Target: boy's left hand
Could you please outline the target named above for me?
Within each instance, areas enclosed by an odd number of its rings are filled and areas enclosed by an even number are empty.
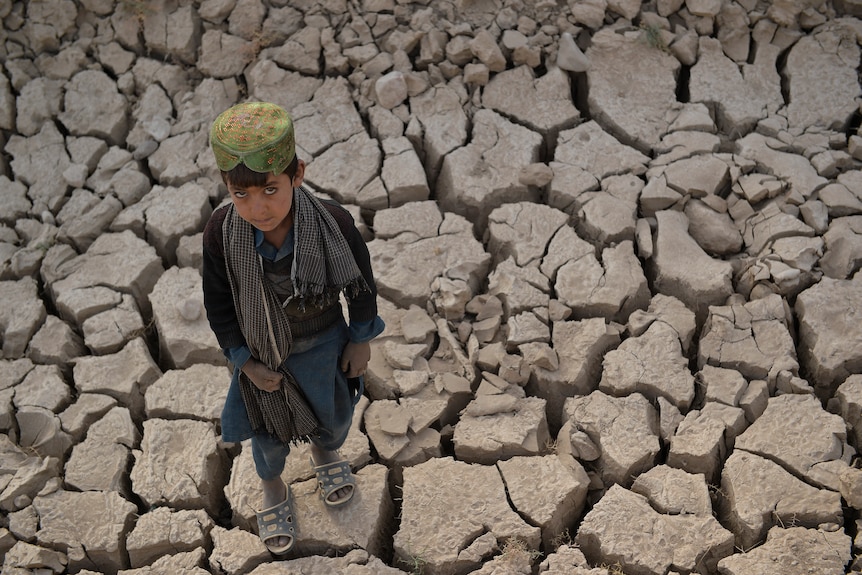
[[[341,370],[344,372],[347,378],[352,378],[364,376],[371,355],[370,344],[367,342],[360,343],[348,342],[345,347],[342,353],[340,363]]]

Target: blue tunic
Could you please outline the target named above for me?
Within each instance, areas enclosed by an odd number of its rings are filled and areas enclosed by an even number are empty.
[[[348,327],[343,318],[322,332],[300,339],[295,339],[289,356],[284,360],[284,364],[294,376],[319,420],[321,431],[320,438],[314,442],[324,449],[335,450],[341,446],[350,428],[354,406],[363,392],[361,377],[359,390],[351,390],[346,377],[340,368],[341,353],[348,341],[359,343],[369,341],[381,333],[385,327],[383,320],[378,316],[371,321],[361,322],[352,321]],[[240,392],[239,379],[241,368],[252,355],[247,345],[223,350],[226,356],[234,366],[233,374],[221,418],[222,440],[229,443],[242,441],[254,435]],[[255,229],[255,247],[261,256],[272,261],[277,261],[292,254],[294,242],[292,229],[279,250],[263,241],[263,233]]]

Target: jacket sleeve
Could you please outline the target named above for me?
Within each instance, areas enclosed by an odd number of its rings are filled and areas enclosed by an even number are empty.
[[[224,207],[215,211],[206,225],[203,235],[202,266],[202,278],[204,303],[209,323],[222,349],[244,346],[246,343],[241,331],[235,309],[224,257],[222,225],[228,208]]]

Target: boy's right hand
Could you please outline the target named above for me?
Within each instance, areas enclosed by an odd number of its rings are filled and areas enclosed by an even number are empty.
[[[254,358],[250,358],[242,368],[243,373],[250,379],[255,386],[264,391],[273,392],[279,389],[282,381],[282,376],[279,372],[269,369],[265,364]]]

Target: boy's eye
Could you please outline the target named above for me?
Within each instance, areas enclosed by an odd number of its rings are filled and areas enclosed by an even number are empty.
[[[264,189],[264,193],[268,195],[272,195],[276,193],[277,191],[277,187],[272,186],[274,187],[268,187]]]
[[[237,190],[233,192],[233,196],[237,198],[243,198],[247,196],[246,192]]]

